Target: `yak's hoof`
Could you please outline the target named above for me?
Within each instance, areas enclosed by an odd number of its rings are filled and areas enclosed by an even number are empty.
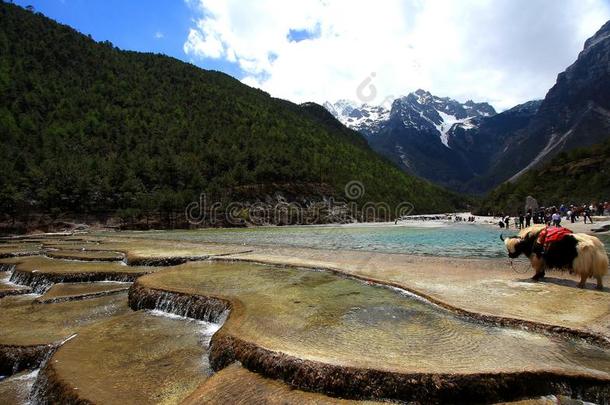
[[[596,286],[596,289],[601,291],[604,288],[603,285],[599,284]]]
[[[583,289],[585,288],[585,284],[583,283],[578,283],[578,288]]]
[[[544,278],[545,277],[545,273],[543,272],[541,273],[536,273],[532,278],[532,280],[537,281],[538,281]]]

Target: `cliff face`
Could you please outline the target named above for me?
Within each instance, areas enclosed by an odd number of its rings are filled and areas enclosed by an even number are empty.
[[[584,48],[575,63],[558,75],[557,82],[548,92],[537,113],[528,126],[509,140],[506,151],[491,169],[489,173],[496,174],[499,180],[516,179],[529,170],[547,161],[561,152],[570,150],[577,147],[584,147],[603,142],[610,136],[610,20],[592,37],[586,41]]]
[[[372,106],[357,107],[345,101],[326,106],[341,122],[363,134],[375,150],[397,164],[404,170],[458,191],[480,194],[486,192],[509,179],[513,180],[563,151],[599,144],[610,137],[610,20],[593,36],[585,42],[584,48],[573,65],[558,75],[556,83],[549,91],[544,100],[530,101],[498,114],[488,104],[468,102],[463,105],[454,100],[438,97],[421,90],[394,101],[391,110],[380,112]]]

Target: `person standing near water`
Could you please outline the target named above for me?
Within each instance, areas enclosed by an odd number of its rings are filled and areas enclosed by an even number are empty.
[[[519,229],[523,229],[525,224],[525,218],[522,212],[521,214],[520,212],[519,217]]]
[[[553,226],[557,227],[561,227],[561,214],[557,213],[559,212],[554,212],[552,215],[552,222]]]
[[[532,214],[531,210],[528,210],[525,217],[525,225],[526,227],[530,227],[531,226]]]

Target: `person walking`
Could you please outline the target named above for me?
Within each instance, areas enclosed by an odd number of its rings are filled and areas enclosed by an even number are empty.
[[[570,214],[569,215],[571,223],[575,223],[576,221],[577,212],[576,211],[576,207],[572,205],[570,210]]]
[[[591,217],[591,211],[589,207],[585,204],[583,208],[583,215],[585,225],[587,222],[587,217],[592,225],[593,223],[593,221]]]

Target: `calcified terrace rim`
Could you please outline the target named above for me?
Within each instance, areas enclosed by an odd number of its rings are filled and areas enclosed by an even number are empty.
[[[521,319],[488,314],[466,310],[438,299],[430,295],[398,283],[349,273],[338,267],[301,264],[298,265],[270,263],[263,260],[249,259],[234,257],[227,258],[219,257],[210,260],[232,262],[241,262],[286,268],[305,269],[317,271],[326,271],[339,276],[357,280],[381,286],[394,288],[405,292],[432,305],[436,305],[457,315],[496,326],[521,328],[527,330],[573,338],[581,339],[605,348],[610,348],[610,337],[583,330]]]
[[[54,259],[58,259],[80,261],[103,262],[115,262],[124,260],[124,253],[116,252],[109,250],[98,250],[94,251],[88,250],[83,251],[79,250],[69,250],[49,250],[44,252],[44,256]]]
[[[58,345],[52,344],[31,345],[25,346],[0,344],[0,375],[10,376],[24,370],[38,368],[43,362]]]
[[[582,339],[606,348],[610,348],[610,337],[588,331],[516,318],[501,316],[469,311],[402,284],[375,278],[366,277],[349,273],[339,267],[301,264],[297,265],[286,263],[279,264],[266,262],[261,260],[243,258],[232,256],[243,252],[211,255],[153,258],[142,256],[130,256],[129,249],[122,252],[126,255],[125,263],[131,266],[148,266],[153,267],[175,266],[191,261],[199,261],[208,260],[232,262],[241,262],[288,268],[296,268],[327,271],[337,275],[383,286],[396,288],[407,292],[459,315],[498,326],[523,328],[540,332]],[[149,272],[127,274],[107,272],[96,272],[64,274],[22,271],[15,269],[11,281],[21,285],[29,286],[37,293],[43,292],[54,284],[64,282],[124,281],[132,282]],[[97,248],[103,250],[103,245]]]
[[[4,253],[0,253],[0,259],[17,258],[19,257],[36,256],[40,255],[41,251],[29,251],[25,252],[18,252]]]
[[[124,262],[130,266],[174,266],[183,264],[189,261],[202,261],[207,260],[249,263],[289,268],[296,268],[327,271],[338,275],[405,291],[429,302],[461,316],[499,326],[520,328],[585,340],[610,349],[610,337],[590,331],[541,322],[466,310],[460,307],[434,297],[419,290],[396,282],[353,274],[339,267],[333,266],[300,264],[269,262],[262,260],[243,258],[235,255],[254,252],[253,248],[234,252],[194,256],[150,257],[132,253],[129,248],[112,250],[125,254]],[[95,246],[90,250],[105,250],[103,239],[99,245]]]
[[[415,296],[459,315],[494,325],[508,327],[516,327],[534,331],[581,339],[606,348],[610,348],[610,337],[589,331],[517,318],[495,315],[467,310],[434,297],[421,291],[399,283],[350,273],[339,267],[331,266],[283,263],[270,263],[263,260],[241,258],[234,255],[253,252],[253,250],[220,254],[185,256],[151,257],[134,255],[127,248],[123,250],[117,249],[110,250],[125,254],[124,262],[131,267],[169,267],[183,264],[190,261],[202,261],[207,260],[231,262],[240,262],[288,268],[296,268],[327,271],[334,274],[382,286],[395,288],[409,293]],[[42,293],[53,284],[64,282],[85,282],[106,281],[133,282],[150,272],[132,273],[94,272],[73,273],[68,274],[22,271],[17,268],[13,272],[10,281],[20,285],[30,286],[35,293]],[[98,251],[109,251],[104,249],[102,244],[91,250]]]
[[[87,293],[57,297],[49,298],[44,298],[42,296],[34,300],[34,304],[49,304],[61,302],[76,301],[88,299],[93,298],[97,298],[112,295],[119,294],[128,291],[129,287],[124,287],[111,290]]]
[[[210,358],[213,367],[218,370],[235,361],[239,361],[249,369],[273,378],[277,378],[304,389],[345,397],[361,399],[369,398],[410,399],[433,401],[455,400],[456,395],[471,401],[506,400],[552,392],[570,395],[576,394],[593,401],[602,401],[610,396],[610,379],[549,371],[534,371],[510,373],[436,374],[426,373],[404,374],[376,370],[337,366],[314,361],[304,360],[266,349],[231,335],[221,329],[211,341]],[[272,264],[257,260],[212,255],[192,258],[176,257],[149,259],[157,265],[175,265],[190,260],[210,260],[256,263],[271,266],[327,271],[341,276],[404,290],[441,307],[476,320],[503,326],[514,326],[586,339],[604,347],[610,347],[610,342],[607,337],[575,329],[517,319],[477,313],[464,310],[397,283],[349,274],[340,268],[332,267],[285,264]],[[179,293],[143,287],[136,281],[129,293],[129,303],[132,309],[168,309],[156,307],[162,296],[189,302],[191,310],[183,316],[210,321],[236,306],[222,297],[209,297]],[[54,348],[50,345],[34,346],[1,346],[0,353],[3,365],[10,364],[12,369],[9,373],[40,364],[43,359]],[[105,273],[71,274],[75,281],[90,281],[115,280],[112,274]],[[45,281],[52,284],[67,280],[59,275]],[[135,279],[147,273],[130,275]],[[47,378],[53,375],[53,370],[47,370]]]
[[[22,295],[32,293],[32,291],[31,287],[24,286],[20,286],[21,288],[10,289],[8,290],[0,291],[0,299],[6,297],[11,296]]]
[[[35,272],[27,270],[21,270],[17,268],[14,270],[10,280],[16,284],[28,286],[37,294],[41,294],[47,291],[52,285],[60,283],[91,282],[107,281],[128,282],[134,282],[137,278],[150,273],[148,272],[129,273],[111,272],[51,273],[46,273],[42,271]]]
[[[549,370],[514,372],[482,373],[404,373],[366,368],[349,367],[302,359],[262,347],[232,335],[223,326],[213,337],[210,344],[210,364],[216,372],[237,361],[250,370],[271,378],[282,380],[289,384],[302,389],[350,399],[381,399],[419,401],[437,403],[454,402],[457,397],[461,402],[482,402],[510,400],[553,393],[578,396],[591,401],[602,401],[610,395],[610,378],[602,378]],[[133,310],[152,309],[175,313],[179,315],[207,321],[217,321],[229,311],[228,320],[243,311],[239,300],[230,300],[217,296],[209,296],[170,291],[159,288],[147,287],[136,281],[129,290],[129,305]],[[160,305],[170,299],[180,303],[176,308],[188,308],[187,312],[175,312],[166,306]]]

